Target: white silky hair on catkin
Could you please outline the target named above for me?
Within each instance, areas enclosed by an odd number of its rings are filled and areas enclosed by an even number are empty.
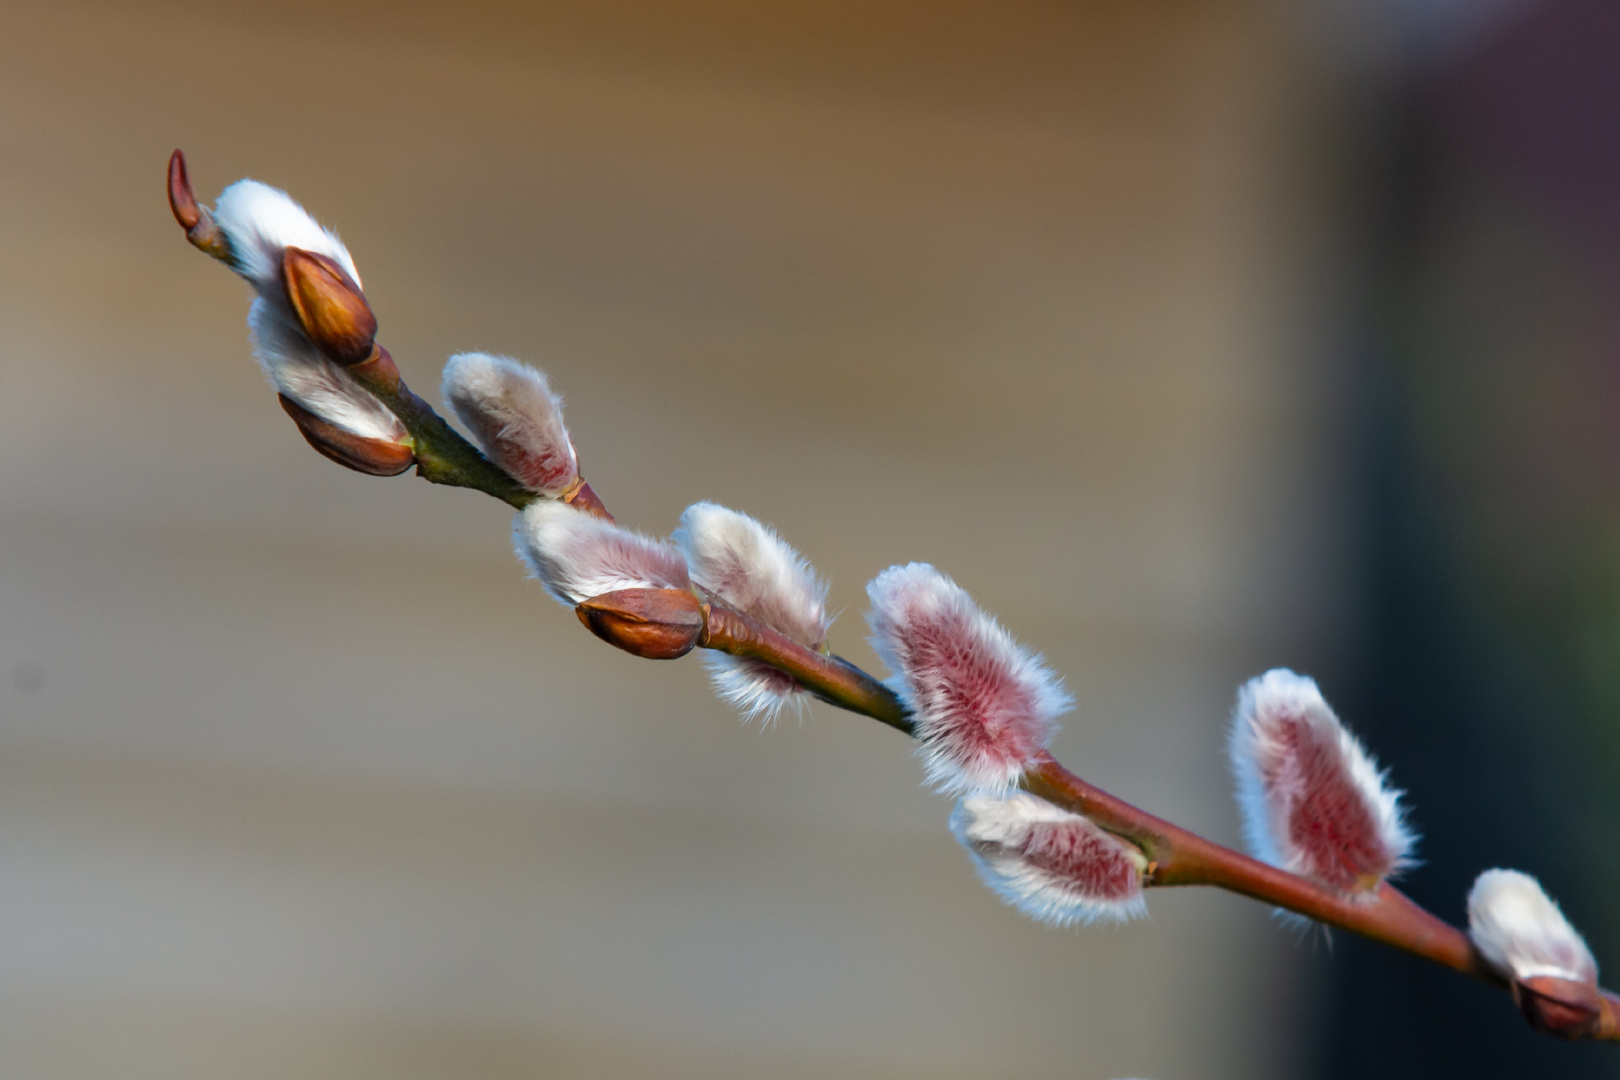
[[[710,502],[699,502],[685,509],[673,538],[686,558],[692,580],[738,608],[807,647],[818,648],[824,643],[829,623],[825,610],[826,587],[803,557],[772,530],[750,516]]]
[[[711,502],[700,502],[687,508],[673,537],[686,559],[692,580],[728,603],[808,648],[819,649],[824,644],[830,621],[826,613],[826,587],[805,559],[775,532],[752,517]],[[717,695],[743,712],[749,720],[759,715],[770,721],[799,690],[797,682],[773,667],[753,659],[715,652],[705,657]]]
[[[1371,823],[1381,848],[1382,876],[1410,866],[1416,838],[1405,823],[1400,791],[1393,789],[1370,755],[1342,723],[1324,699],[1314,680],[1279,667],[1248,681],[1240,688],[1230,733],[1229,748],[1246,843],[1257,858],[1291,872],[1311,876],[1313,853],[1289,839],[1288,813],[1298,800],[1268,796],[1261,762],[1284,754],[1287,749],[1276,742],[1275,724],[1284,717],[1307,723],[1332,751],[1337,775],[1345,779],[1351,791],[1339,793],[1356,801]]]
[[[544,373],[507,357],[472,352],[453,355],[444,366],[441,395],[477,439],[488,458],[533,491],[554,497],[565,493],[579,476],[577,457],[562,416],[562,401],[551,389]]]
[[[284,191],[247,178],[226,187],[212,212],[214,220],[229,244],[233,268],[265,295],[281,292],[282,253],[286,247],[295,247],[333,258],[359,287],[362,282],[349,252],[335,233],[321,226]]]
[[[982,880],[1003,900],[1034,919],[1056,926],[1102,922],[1124,922],[1147,915],[1140,879],[1147,862],[1142,853],[1088,820],[1023,791],[1006,797],[968,796],[960,800],[949,821],[952,832],[972,857]],[[1050,853],[1056,845],[1039,834],[1060,831],[1061,849],[1069,857],[1065,873],[1030,856],[1032,848]],[[1072,857],[1084,855],[1086,865],[1077,865]]]
[[[792,677],[761,661],[706,649],[703,657],[716,697],[739,711],[747,723],[759,718],[767,726],[774,723],[785,706],[792,704],[797,709],[802,707],[801,687]]]
[[[295,320],[286,306],[259,296],[251,306],[248,321],[253,348],[261,366],[277,390],[321,418],[358,436],[403,443],[409,436],[404,424],[371,393],[360,386],[342,367],[323,357]]]
[[[928,564],[914,563],[888,569],[868,584],[870,643],[894,675],[889,681],[913,716],[929,782],[949,793],[1004,794],[1015,786],[1030,761],[1046,747],[1056,730],[1056,717],[1072,706],[1072,699],[1039,657],[1025,650],[959,586]]]
[[[591,597],[631,588],[689,588],[686,563],[673,543],[647,537],[557,501],[542,500],[516,514],[513,527],[514,548],[535,575],[559,602],[572,607]]]
[[[1598,966],[1586,943],[1532,876],[1513,870],[1491,869],[1478,876],[1468,896],[1469,937],[1481,954],[1496,971],[1506,977],[1519,980],[1548,975],[1580,982],[1596,982]]]
[[[361,280],[350,254],[335,234],[322,227],[284,192],[253,180],[239,180],[220,195],[212,216],[228,242],[233,269],[250,282],[258,293],[248,315],[250,335],[256,358],[277,390],[320,418],[359,436],[402,443],[409,435],[402,422],[343,369],[320,354],[292,313],[282,281],[282,258],[285,247],[294,246],[328,256],[341,265],[358,286]]]

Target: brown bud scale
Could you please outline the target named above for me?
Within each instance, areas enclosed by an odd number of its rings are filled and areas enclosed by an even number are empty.
[[[601,639],[637,656],[650,659],[674,659],[684,655],[697,645],[704,628],[703,610],[696,597],[683,589],[642,589],[616,591],[587,599],[575,608],[580,621]]]
[[[1573,1040],[1592,1037],[1602,1024],[1603,1016],[1602,996],[1596,985],[1552,976],[1536,976],[1512,983],[1511,989],[1515,1002],[1530,1025],[1537,1030],[1557,1037]]]
[[[286,395],[278,395],[282,408],[294,421],[309,444],[324,456],[355,471],[378,476],[393,476],[403,472],[416,462],[413,447],[386,440],[363,437],[332,424],[306,409]]]
[[[562,501],[578,509],[610,522],[616,521],[587,482],[580,479],[572,489],[562,496]]]
[[[283,253],[284,282],[288,299],[305,331],[320,350],[331,359],[346,366],[359,363],[371,357],[378,323],[359,288],[336,261],[327,256],[288,246]]]

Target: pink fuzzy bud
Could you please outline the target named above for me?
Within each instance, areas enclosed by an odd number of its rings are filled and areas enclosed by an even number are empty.
[[[1124,921],[1146,914],[1141,881],[1148,862],[1141,851],[1086,819],[1022,791],[1003,798],[975,795],[961,799],[951,819],[952,832],[971,853],[983,879],[1002,899],[1035,919],[1056,925],[1101,921]]]
[[[532,504],[515,517],[513,529],[514,546],[534,574],[559,601],[572,608],[592,597],[630,589],[687,589],[690,585],[685,562],[677,548],[667,541],[655,540],[563,503],[548,500]]]
[[[829,622],[825,608],[826,588],[805,560],[774,532],[750,516],[703,501],[686,509],[674,537],[685,557],[692,580],[732,606],[812,650],[823,647]],[[752,717],[761,714],[772,718],[800,687],[792,677],[760,661],[715,651],[704,653],[718,695]]]
[[[1349,896],[1370,897],[1385,878],[1408,865],[1415,840],[1404,823],[1398,792],[1390,788],[1373,760],[1333,713],[1312,679],[1276,668],[1244,684],[1239,693],[1230,740],[1230,755],[1238,782],[1238,796],[1249,846],[1258,858]]]
[[[1030,761],[1046,747],[1055,731],[1055,718],[1073,704],[1057,677],[1035,656],[1025,651],[953,581],[925,563],[892,567],[869,583],[871,643],[894,674],[895,688],[911,712],[931,783],[946,791],[1002,794],[1014,787]]]
[[[510,359],[479,353],[462,353],[451,357],[443,371],[442,396],[473,434],[489,458],[530,490],[556,498],[567,492],[580,477],[576,454],[563,420],[561,399],[552,392],[543,373]]]

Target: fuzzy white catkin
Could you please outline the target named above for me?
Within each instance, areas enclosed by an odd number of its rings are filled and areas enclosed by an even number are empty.
[[[1261,860],[1309,878],[1349,895],[1371,896],[1380,881],[1409,864],[1415,839],[1405,824],[1398,791],[1391,788],[1371,757],[1329,707],[1313,680],[1285,669],[1274,669],[1246,683],[1240,690],[1233,717],[1229,748],[1248,847]]]
[[[249,315],[250,338],[256,358],[276,389],[314,414],[354,434],[394,442],[403,442],[409,435],[403,423],[374,396],[358,385],[341,367],[323,356],[303,331],[285,304],[278,304],[261,296],[254,300]]]
[[[1055,718],[1073,704],[1060,681],[1037,656],[1026,651],[949,578],[927,564],[915,563],[888,569],[868,584],[870,643],[894,674],[892,683],[912,714],[929,780],[939,789],[954,793],[1004,794],[1012,789],[1036,755],[1045,749],[1056,729]]]
[[[338,263],[358,286],[362,283],[352,258],[336,234],[320,225],[283,190],[246,178],[227,187],[213,209],[213,219],[227,240],[233,269],[255,286],[262,295],[281,290],[282,252],[289,246],[328,256]]]
[[[247,319],[256,358],[277,391],[328,422],[363,437],[402,443],[409,436],[402,422],[340,366],[325,358],[308,338],[290,308],[282,279],[282,260],[285,247],[297,247],[328,256],[341,265],[358,286],[361,282],[352,257],[335,234],[321,226],[283,191],[252,180],[241,180],[224,190],[212,214],[229,247],[232,268],[258,292]]]
[[[556,600],[572,608],[590,597],[631,588],[688,588],[689,580],[685,562],[677,548],[668,541],[654,540],[558,501],[544,500],[532,504],[516,515],[513,526],[514,548]]]
[[[530,490],[553,497],[562,496],[579,477],[578,459],[562,417],[562,401],[551,389],[544,373],[509,358],[474,352],[453,355],[443,369],[442,396],[475,437],[488,457]]]
[[[818,649],[824,644],[829,623],[825,607],[826,587],[803,557],[769,528],[747,515],[707,501],[688,506],[673,537],[683,554],[693,581],[738,609],[807,648]],[[800,689],[791,677],[757,660],[711,651],[704,653],[717,694],[749,716],[773,717]]]
[[[1548,975],[1580,982],[1596,982],[1597,964],[1584,940],[1533,877],[1514,870],[1492,869],[1479,874],[1468,898],[1469,936],[1481,955],[1500,975],[1519,980]]]

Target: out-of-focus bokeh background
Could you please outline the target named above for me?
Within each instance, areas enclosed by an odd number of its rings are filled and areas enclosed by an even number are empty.
[[[1118,794],[1228,843],[1238,836],[1220,747],[1236,684],[1277,663],[1311,670],[1411,796],[1428,863],[1408,878],[1413,895],[1453,921],[1478,870],[1504,864],[1535,872],[1620,972],[1620,367],[1620,15],[1608,1],[1298,0],[963,3],[382,3],[9,0],[0,11],[0,1077],[36,1080],[259,1078],[966,1077],[1170,1078],[1620,1076],[1620,1052],[1533,1037],[1500,994],[1354,939],[1293,935],[1257,905],[1208,891],[1153,895],[1148,923],[1060,932],[1027,923],[979,886],[901,737],[818,705],[762,734],[712,700],[698,662],[638,662],[598,644],[518,571],[502,506],[475,494],[346,473],[306,448],[248,358],[245,286],[185,244],[162,199],[167,153],[184,146],[204,200],[241,175],[283,186],[346,238],[405,377],[430,397],[448,352],[479,347],[540,363],[563,392],[588,476],[623,521],[659,534],[700,497],[741,507],[774,524],[834,580],[835,647],[863,663],[862,583],[894,561],[932,560],[1063,672],[1078,699],[1058,756]]]

